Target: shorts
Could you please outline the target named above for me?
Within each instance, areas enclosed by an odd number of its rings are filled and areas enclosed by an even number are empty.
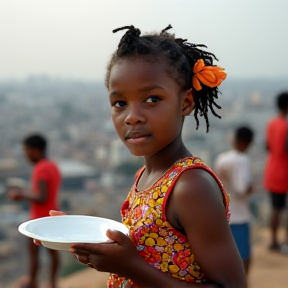
[[[281,210],[285,208],[286,207],[286,203],[287,193],[280,193],[270,192],[272,204],[272,206],[274,209]]]
[[[250,258],[251,253],[250,240],[250,228],[248,223],[244,223],[242,224],[230,224],[231,231],[238,249],[240,255],[242,259],[242,260],[246,260]]]

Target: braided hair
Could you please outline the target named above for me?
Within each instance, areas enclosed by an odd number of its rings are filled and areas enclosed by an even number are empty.
[[[216,118],[222,118],[215,112],[214,107],[221,109],[221,107],[215,103],[215,99],[217,99],[219,91],[217,86],[212,88],[202,84],[202,89],[198,91],[192,86],[193,68],[198,59],[203,59],[205,66],[213,66],[213,60],[218,60],[215,55],[202,49],[207,47],[202,44],[194,44],[187,42],[187,39],[175,38],[174,35],[166,32],[173,27],[169,25],[158,34],[154,33],[141,36],[141,31],[133,26],[126,26],[113,30],[113,33],[123,30],[128,30],[121,39],[118,48],[112,57],[108,65],[105,83],[108,89],[108,84],[112,67],[118,61],[122,59],[127,59],[139,56],[148,61],[160,60],[164,66],[168,76],[175,80],[184,91],[192,88],[195,104],[194,116],[196,121],[196,130],[199,126],[198,115],[204,116],[208,133],[209,129],[208,108]]]

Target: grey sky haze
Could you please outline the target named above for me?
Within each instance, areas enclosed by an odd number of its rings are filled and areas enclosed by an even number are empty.
[[[107,63],[111,54],[115,50],[123,32],[112,34],[112,29],[127,25],[133,25],[140,28],[142,32],[159,31],[170,24],[174,27],[172,31],[177,37],[185,38],[194,43],[203,43],[219,57],[219,65],[226,68],[229,77],[288,77],[288,63],[287,59],[288,43],[288,0],[205,0],[200,1],[192,0],[97,0],[0,0],[0,80],[13,77],[24,78],[32,74],[45,74],[55,77],[89,79],[103,79]]]

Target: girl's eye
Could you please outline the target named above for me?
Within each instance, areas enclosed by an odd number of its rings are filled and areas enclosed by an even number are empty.
[[[114,103],[113,106],[119,108],[124,107],[126,104],[126,102],[122,101],[118,101]]]
[[[146,102],[151,103],[155,103],[160,101],[161,99],[157,96],[153,96],[149,97],[146,101]]]

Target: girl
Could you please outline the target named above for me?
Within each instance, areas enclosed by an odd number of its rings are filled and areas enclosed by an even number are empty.
[[[230,231],[227,217],[229,216],[228,199],[223,187],[214,172],[198,158],[192,156],[183,143],[181,135],[184,118],[194,111],[197,128],[199,124],[198,115],[204,116],[209,130],[208,109],[216,116],[220,118],[215,112],[213,107],[221,108],[214,102],[218,94],[218,87],[226,75],[221,67],[213,66],[214,54],[201,50],[204,45],[191,44],[168,33],[170,25],[159,34],[140,36],[140,30],[130,25],[113,31],[128,30],[121,40],[108,66],[106,84],[110,94],[112,120],[118,135],[133,155],[145,157],[145,165],[137,174],[134,184],[121,210],[123,222],[130,229],[130,238],[119,232],[108,230],[107,235],[113,242],[98,244],[76,244],[71,246],[71,252],[75,254],[79,261],[97,270],[111,273],[107,287],[139,287],[176,288],[210,287],[247,288],[243,267]]]

